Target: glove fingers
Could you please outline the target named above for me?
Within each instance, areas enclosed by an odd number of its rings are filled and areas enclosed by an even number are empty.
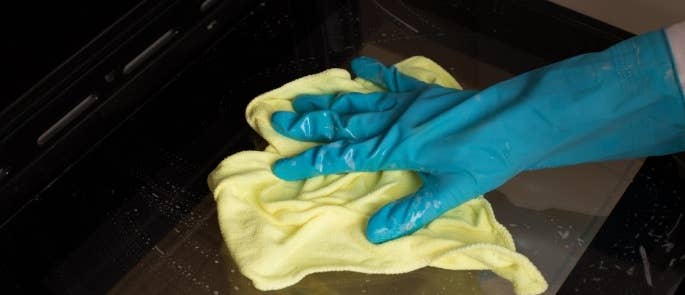
[[[334,136],[336,126],[341,126],[339,115],[330,111],[316,111],[300,115],[299,113],[278,111],[274,113],[271,119],[273,128],[281,134],[294,139],[304,141],[330,141]]]
[[[382,159],[372,155],[379,139],[375,137],[368,140],[356,143],[352,143],[348,141],[339,141],[311,148],[296,156],[282,159],[276,162],[273,167],[273,171],[276,176],[282,179],[290,181],[300,180],[316,176],[361,171],[375,171],[380,170]]]
[[[377,60],[369,57],[359,57],[351,61],[351,69],[356,76],[369,81],[385,89],[390,92],[403,92],[415,90],[426,86],[426,84],[401,73],[394,67],[386,67],[384,64]]]
[[[394,97],[386,95],[386,93],[377,92],[364,94],[360,93],[350,93],[338,95],[302,95],[297,97],[293,102],[293,107],[295,112],[302,113],[311,112],[319,110],[331,110],[336,112],[341,115],[368,112],[378,112],[388,110],[395,106],[398,103]]]
[[[334,111],[326,110],[320,110],[302,114],[290,112],[277,112],[272,115],[272,126],[278,132],[288,137],[298,140],[304,141],[327,142],[348,139],[354,139],[358,140],[365,139],[376,135],[385,129],[391,122],[394,116],[394,112],[390,111],[342,115]]]
[[[336,96],[335,94],[321,94],[319,95],[305,94],[297,96],[293,101],[292,105],[295,112],[302,113],[311,112],[319,110],[325,110],[330,109],[330,105],[331,105]]]
[[[473,181],[466,177],[432,175],[420,173],[424,185],[415,193],[385,205],[371,217],[367,225],[366,232],[367,237],[370,242],[378,244],[410,234],[424,227],[444,213],[476,196],[476,193],[464,193],[473,190],[463,188],[473,187]]]

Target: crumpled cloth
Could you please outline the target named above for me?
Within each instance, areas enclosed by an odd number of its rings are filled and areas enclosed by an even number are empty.
[[[489,270],[512,282],[516,294],[540,294],[547,288],[547,283],[536,267],[524,256],[516,252],[513,240],[507,229],[498,222],[488,201],[481,196],[451,210],[424,228],[408,236],[377,245],[367,241],[364,234],[367,221],[374,212],[387,203],[416,191],[421,185],[420,179],[411,171],[366,172],[315,177],[307,180],[290,182],[279,179],[272,172],[271,167],[276,160],[302,152],[316,143],[298,141],[282,136],[271,127],[270,118],[275,111],[292,111],[291,101],[300,94],[325,94],[347,92],[371,92],[384,90],[367,81],[351,78],[350,73],[342,69],[330,69],[318,74],[303,77],[257,97],[248,105],[246,112],[247,121],[270,145],[263,151],[245,151],[229,156],[207,178],[218,208],[218,221],[227,246],[242,274],[251,279],[255,287],[261,290],[276,290],[295,284],[305,276],[314,272],[343,271],[384,274],[394,274],[407,272],[428,266],[454,270]],[[401,72],[425,82],[460,89],[459,84],[441,67],[425,57],[412,57],[396,65]]]

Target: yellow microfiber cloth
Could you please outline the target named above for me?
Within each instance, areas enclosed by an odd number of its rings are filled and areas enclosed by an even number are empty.
[[[412,171],[393,171],[322,176],[302,181],[289,182],[277,178],[270,169],[276,160],[299,153],[317,144],[293,140],[279,134],[271,127],[270,118],[275,111],[292,111],[291,101],[300,94],[327,94],[345,92],[371,92],[383,90],[365,80],[353,79],[344,69],[331,69],[321,73],[304,77],[256,97],[247,107],[246,115],[249,125],[270,144],[264,151],[246,151],[235,154],[222,161],[209,177],[208,182],[217,203],[219,224],[229,250],[240,270],[260,290],[280,289],[295,284],[308,274],[329,271],[350,271],[381,274],[394,274],[407,272],[428,266],[454,270],[489,270],[512,282],[516,294],[539,294],[547,288],[547,284],[540,272],[526,257],[516,252],[511,235],[496,219],[488,200],[479,197],[451,210],[422,229],[408,236],[377,245],[367,241],[364,234],[366,224],[371,215],[385,204],[416,191],[422,185],[419,179]],[[425,57],[412,57],[396,65],[401,72],[425,82],[460,89],[459,84],[440,66]]]

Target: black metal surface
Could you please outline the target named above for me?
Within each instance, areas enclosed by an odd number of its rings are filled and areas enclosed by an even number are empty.
[[[408,3],[435,14],[444,16],[473,31],[487,35],[518,48],[525,50],[550,62],[589,52],[601,50],[632,35],[627,32],[547,1],[519,0],[437,0],[431,1],[409,0]],[[500,55],[487,56],[487,60],[515,73],[541,66],[535,64],[522,67],[514,60],[505,55]]]
[[[128,114],[120,114],[120,126],[101,131],[97,144],[79,152],[76,159],[45,188],[31,187],[39,190],[0,227],[0,275],[5,289],[17,293],[93,294],[105,292],[159,239],[165,234],[208,193],[205,177],[221,158],[231,153],[252,147],[247,127],[244,123],[244,110],[248,100],[265,89],[273,88],[289,80],[345,62],[354,53],[357,29],[352,23],[326,24],[321,21],[335,14],[355,14],[353,2],[327,3],[272,1],[254,5],[240,14],[204,52],[181,70],[170,68],[168,62],[148,65],[137,78],[146,82],[136,87],[132,82],[112,95],[120,97],[108,111],[103,105],[91,117],[106,116],[122,108],[126,95],[142,96],[140,100],[128,102]],[[153,74],[162,70],[172,74],[170,81],[157,88],[148,80],[165,78]],[[183,50],[182,41],[166,51]],[[36,185],[36,179],[21,178]],[[211,29],[221,29],[220,24],[214,23]],[[211,20],[200,28],[206,30]],[[196,45],[201,41],[191,40],[190,44]]]
[[[11,77],[11,83],[3,83],[3,94],[0,98],[0,110],[12,102],[31,87],[104,30],[111,25],[126,12],[138,4],[142,0],[122,0],[118,1],[47,1],[37,6],[35,2],[25,1],[18,1],[4,3],[0,12],[0,33],[3,37],[0,54],[3,58],[3,65],[0,71],[3,77]]]
[[[143,3],[118,22],[116,27],[123,27],[123,32],[112,28],[72,58],[73,63],[66,63],[49,78],[0,113],[0,120],[6,123],[0,126],[0,162],[11,171],[0,184],[0,224],[6,222],[13,214],[58,173],[65,169],[86,151],[112,131],[141,106],[161,87],[166,84],[198,54],[204,51],[225,27],[240,19],[250,3],[246,1],[230,1],[215,7],[214,11],[200,13],[200,1],[169,1],[156,3],[152,8],[144,7]],[[124,66],[171,29],[178,32],[170,44],[148,57],[135,72],[125,75],[121,73]],[[41,142],[41,136],[66,116],[85,98],[92,95],[100,97],[87,112],[72,120],[57,133],[52,135],[49,142]],[[205,27],[212,21],[216,22],[214,29],[209,30]],[[61,80],[52,84],[52,78]]]

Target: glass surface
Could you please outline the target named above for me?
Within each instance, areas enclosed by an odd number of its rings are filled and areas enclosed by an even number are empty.
[[[262,294],[239,272],[227,253],[217,224],[216,209],[205,183],[206,174],[224,157],[243,149],[259,149],[259,141],[243,121],[244,108],[249,99],[297,77],[323,70],[317,42],[297,40],[294,44],[278,29],[308,16],[306,12],[283,10],[286,4],[268,3],[236,26],[212,51],[170,86],[85,159],[42,193],[42,200],[24,209],[39,215],[65,202],[73,202],[70,223],[55,219],[61,235],[73,235],[73,244],[64,246],[68,254],[55,259],[48,271],[35,274],[48,289],[80,294],[107,291],[113,294]],[[546,294],[555,294],[641,165],[640,159],[578,166],[526,173],[486,196],[493,205],[497,217],[512,233],[519,251],[530,258],[551,284]],[[329,27],[353,25],[359,27],[361,43],[338,36],[327,36],[327,44],[338,51],[332,54],[330,65],[344,66],[352,56],[363,55],[375,57],[387,63],[393,63],[414,55],[424,55],[441,64],[466,88],[482,88],[512,76],[514,72],[542,65],[548,61],[471,31],[400,1],[362,1],[357,4],[331,8],[324,22]],[[447,271],[431,267],[399,275],[371,275],[348,272],[335,272],[310,275],[295,285],[273,294],[507,294],[513,291],[508,282],[487,271]],[[288,48],[268,48],[280,41]],[[36,230],[46,230],[50,225],[36,225]],[[245,57],[261,59],[244,62]]]

